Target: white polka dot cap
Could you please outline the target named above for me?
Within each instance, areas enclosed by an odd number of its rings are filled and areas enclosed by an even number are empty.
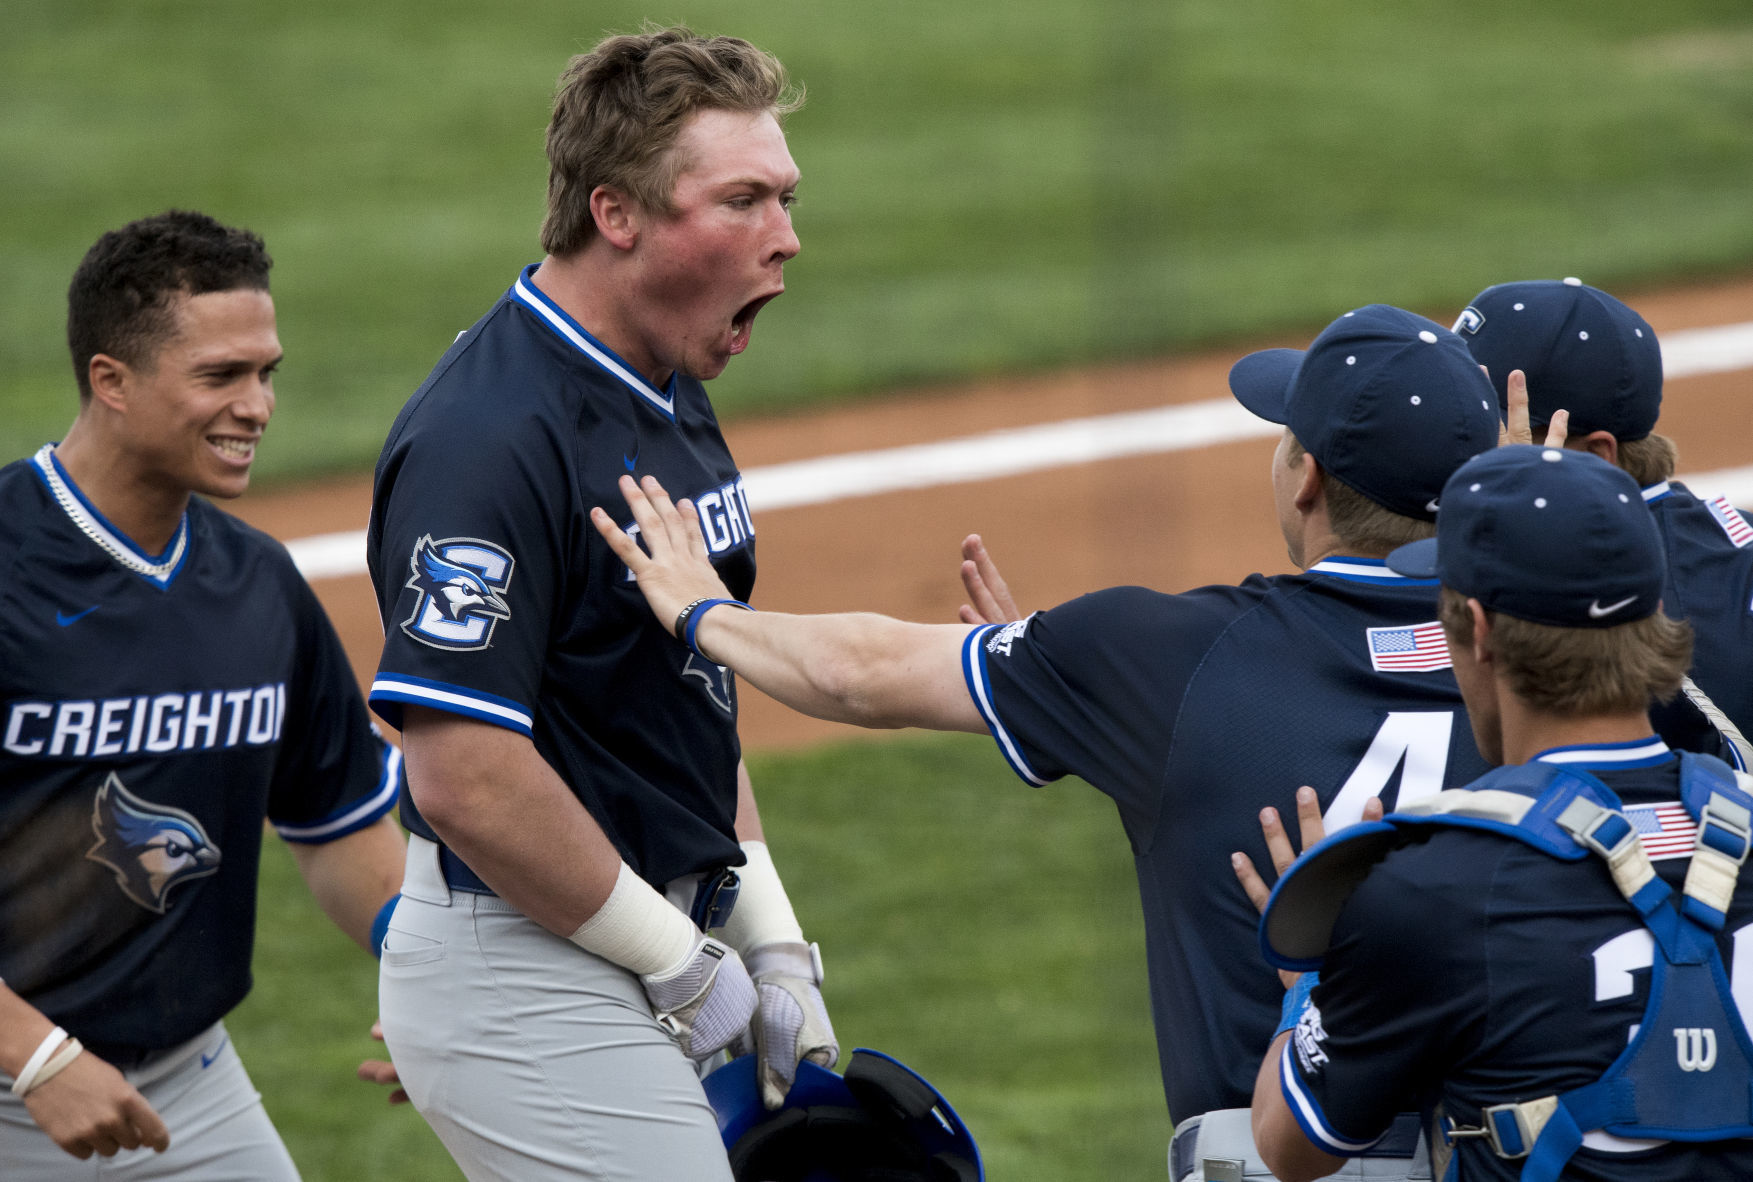
[[[1262,419],[1286,425],[1304,448],[1335,476],[1376,503],[1404,515],[1432,521],[1443,483],[1466,459],[1496,445],[1499,418],[1490,385],[1459,337],[1424,317],[1386,305],[1369,305],[1338,316],[1305,350],[1275,349],[1249,354],[1235,363],[1228,378],[1237,401]]]
[[[1436,537],[1398,548],[1387,557],[1388,567],[1407,576],[1439,579],[1445,587],[1479,600],[1486,609],[1533,622],[1565,627],[1602,628],[1644,619],[1659,610],[1665,567],[1664,551],[1653,519],[1630,475],[1587,452],[1518,445],[1488,450],[1463,465],[1443,490]]]
[[[1487,367],[1501,406],[1507,406],[1507,376],[1517,368],[1527,374],[1531,417],[1537,423],[1547,423],[1558,408],[1569,412],[1572,432],[1578,435],[1604,429],[1623,441],[1645,438],[1656,426],[1662,395],[1662,362],[1657,336],[1641,316],[1615,298],[1574,278],[1496,284],[1473,298],[1456,329],[1480,363]]]

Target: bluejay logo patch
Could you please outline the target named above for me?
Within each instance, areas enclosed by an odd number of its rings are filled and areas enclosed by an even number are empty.
[[[728,714],[733,712],[731,693],[731,675],[728,668],[706,661],[691,653],[680,674],[685,678],[696,678],[704,684],[705,691],[718,708]]]
[[[214,874],[221,863],[221,851],[211,843],[201,823],[192,815],[175,807],[154,804],[131,793],[112,772],[96,792],[91,825],[97,840],[85,857],[112,870],[122,891],[137,904],[160,915],[167,911],[169,890],[186,881]]]
[[[510,618],[511,611],[501,593],[509,587],[515,561],[507,551],[493,543],[471,538],[452,538],[436,542],[427,534],[416,543],[410,558],[411,575],[405,586],[420,592],[410,615],[401,625],[405,633],[416,640],[435,647],[457,650],[486,649],[497,622]]]

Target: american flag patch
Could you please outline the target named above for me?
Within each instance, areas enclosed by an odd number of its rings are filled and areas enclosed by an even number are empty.
[[[1753,526],[1750,526],[1740,511],[1732,506],[1725,496],[1718,496],[1702,502],[1711,512],[1730,539],[1737,548],[1744,547],[1753,541]]]
[[[1378,672],[1422,672],[1451,668],[1450,656],[1439,621],[1431,621],[1413,626],[1367,629],[1366,634],[1372,668]]]
[[[1626,817],[1636,828],[1645,851],[1652,860],[1691,856],[1696,843],[1697,825],[1682,805],[1675,803],[1658,804],[1626,805],[1623,810]]]

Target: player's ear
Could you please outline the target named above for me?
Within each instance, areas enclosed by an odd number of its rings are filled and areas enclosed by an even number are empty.
[[[128,392],[133,376],[133,370],[126,363],[108,354],[98,353],[93,355],[88,363],[87,376],[93,402],[100,402],[114,411],[126,413]]]
[[[1473,659],[1476,663],[1485,664],[1492,660],[1492,651],[1490,639],[1492,629],[1489,615],[1477,599],[1469,598],[1466,605],[1473,625],[1471,646]]]
[[[1302,456],[1301,468],[1297,473],[1298,482],[1294,494],[1294,503],[1297,508],[1306,512],[1316,501],[1323,491],[1322,475],[1324,470],[1313,455],[1305,451]]]
[[[1617,466],[1618,439],[1608,431],[1597,430],[1580,439],[1571,441],[1569,445],[1588,451],[1610,464]]]
[[[596,228],[605,240],[620,250],[631,250],[637,241],[639,230],[639,211],[630,198],[619,190],[607,185],[599,185],[590,194],[589,203]]]

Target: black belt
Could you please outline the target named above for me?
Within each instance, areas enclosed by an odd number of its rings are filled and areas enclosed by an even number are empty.
[[[734,907],[740,890],[740,877],[734,869],[725,867],[704,874],[697,888],[689,914],[692,921],[703,931],[721,927],[727,922]],[[439,860],[442,873],[450,889],[476,894],[491,895],[496,894],[466,863],[444,844],[437,842],[439,850]]]
[[[147,1048],[87,1041],[81,1038],[81,1043],[85,1050],[119,1070],[125,1071],[137,1069],[148,1061],[170,1049],[166,1047],[155,1047]]]

